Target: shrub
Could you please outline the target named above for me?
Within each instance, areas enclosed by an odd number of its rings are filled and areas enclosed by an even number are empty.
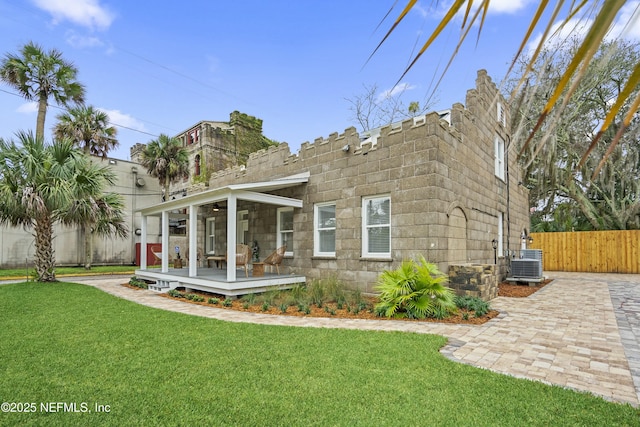
[[[281,303],[279,307],[282,313],[286,313],[289,306],[287,303]]]
[[[185,296],[185,294],[175,289],[171,289],[166,293],[170,296],[176,298],[184,298]]]
[[[446,280],[446,276],[440,272],[435,264],[429,263],[421,255],[417,262],[413,260],[404,261],[397,270],[386,270],[380,275],[376,288],[380,293],[379,298],[380,302],[375,306],[374,311],[379,315],[391,318],[410,318],[421,319],[427,317],[443,318],[455,311],[454,295],[451,289],[443,285]]]
[[[305,302],[307,290],[305,285],[303,284],[298,284],[296,285],[290,289],[290,294],[292,298],[295,302],[297,304],[303,303]]]
[[[195,294],[192,294],[192,296],[191,301],[198,302],[202,302],[206,299],[203,296]]]
[[[231,307],[233,302],[233,300],[229,298],[225,298],[225,299],[222,303],[223,306],[226,307]]]
[[[254,304],[256,300],[256,294],[254,293],[250,293],[245,295],[240,299],[245,302],[249,304]]]
[[[140,279],[135,276],[132,276],[129,282],[130,285],[143,289],[148,289],[148,285],[144,280]]]
[[[462,309],[466,309],[470,311],[474,311],[476,317],[481,317],[485,315],[489,312],[490,308],[489,303],[485,301],[478,297],[472,296],[455,296],[455,303],[457,307]]]
[[[323,284],[321,280],[315,279],[312,280],[307,289],[309,300],[311,304],[316,304],[320,308],[321,308],[325,299],[325,292]]]
[[[208,301],[209,304],[217,305],[220,301],[219,298],[211,297],[213,298],[209,298]]]

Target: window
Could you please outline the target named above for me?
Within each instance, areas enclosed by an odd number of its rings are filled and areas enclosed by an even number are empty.
[[[293,256],[293,208],[279,208],[277,211],[277,248],[286,245],[287,249],[285,253],[286,256]]]
[[[187,145],[190,145],[199,142],[199,137],[200,131],[198,128],[194,129],[193,129],[187,133]]]
[[[215,217],[211,217],[206,219],[206,234],[205,249],[207,254],[214,255],[215,253]]]
[[[169,234],[172,235],[186,235],[187,226],[186,223],[186,219],[171,219],[170,217],[169,222]]]
[[[496,135],[494,144],[495,156],[495,175],[499,178],[505,181],[505,142],[500,136]]]
[[[336,211],[335,202],[319,204],[314,206],[314,215],[315,219],[314,224],[314,255],[319,256],[335,256],[335,252],[336,244],[335,240],[336,232]]]
[[[194,176],[200,176],[200,163],[201,159],[200,155],[196,155],[194,161]]]
[[[362,232],[363,240],[362,257],[390,258],[391,254],[390,229],[391,231],[390,196],[377,196],[375,197],[363,198],[362,212],[363,230]]]
[[[503,104],[499,101],[497,104],[497,119],[498,123],[504,127],[506,126],[506,120],[504,108]]]

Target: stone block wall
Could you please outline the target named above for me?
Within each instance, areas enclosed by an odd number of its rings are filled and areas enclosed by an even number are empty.
[[[467,264],[465,265],[450,265],[448,273],[449,275],[449,286],[455,291],[457,295],[465,295],[478,297],[486,301],[496,298],[498,293],[498,273],[494,264]]]
[[[456,104],[451,107],[450,122],[433,112],[417,120],[411,119],[382,129],[376,141],[362,141],[355,128],[303,143],[297,154],[291,154],[287,143],[250,153],[246,166],[231,167],[211,174],[209,188],[270,180],[303,173],[309,173],[308,184],[277,191],[273,194],[302,200],[303,207],[294,211],[293,257],[285,260],[291,272],[306,275],[309,279],[335,276],[349,286],[367,292],[372,292],[379,274],[386,269],[395,269],[404,261],[422,255],[446,272],[450,264],[493,263],[494,254],[490,241],[498,236],[498,219],[501,213],[504,218],[504,248],[518,249],[521,230],[529,226],[527,190],[518,184],[519,169],[514,156],[508,157],[510,178],[506,181],[494,176],[494,141],[497,134],[508,142],[508,130],[496,120],[496,101],[502,99],[497,88],[484,71],[479,71],[475,89],[467,92],[467,106]],[[366,196],[389,196],[391,201],[391,257],[376,259],[362,258],[362,201]],[[336,202],[336,256],[327,258],[314,256],[314,204]],[[257,239],[264,250],[275,245],[275,206],[256,205],[256,218],[248,226],[251,239]],[[216,225],[216,233],[225,231]]]

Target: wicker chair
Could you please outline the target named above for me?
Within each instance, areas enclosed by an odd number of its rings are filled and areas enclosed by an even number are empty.
[[[162,245],[160,244],[149,244],[150,250],[154,257],[154,259],[149,261],[153,261],[148,264],[150,265],[160,265],[162,261]]]
[[[199,268],[201,266],[201,262],[203,259],[203,255],[201,249],[197,248],[197,264]],[[185,254],[187,261],[190,259],[190,251],[191,250],[187,249]]]
[[[246,277],[248,277],[248,265],[251,259],[251,250],[250,246],[243,244],[236,244],[236,267],[244,266]]]
[[[275,266],[278,274],[280,274],[279,270],[279,266],[283,261],[286,250],[286,245],[278,248],[272,253],[263,261],[265,264],[270,266],[270,271],[272,271],[273,266]]]

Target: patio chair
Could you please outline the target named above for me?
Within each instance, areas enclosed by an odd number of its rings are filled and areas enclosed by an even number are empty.
[[[199,268],[201,266],[201,262],[203,258],[203,254],[201,250],[202,249],[197,248],[197,264]],[[189,249],[187,249],[185,254],[187,261],[188,262],[190,258],[190,253]]]
[[[158,244],[150,244],[150,251],[154,256],[155,258],[151,264],[152,265],[157,265],[161,264],[162,258],[162,246]]]
[[[275,266],[278,274],[280,274],[279,270],[279,266],[282,262],[286,251],[286,245],[285,245],[278,248],[272,253],[263,261],[265,264],[270,266],[270,272],[272,272],[273,265]]]
[[[248,265],[251,259],[251,250],[250,246],[243,244],[236,244],[236,267],[244,266],[246,276],[248,279]]]

